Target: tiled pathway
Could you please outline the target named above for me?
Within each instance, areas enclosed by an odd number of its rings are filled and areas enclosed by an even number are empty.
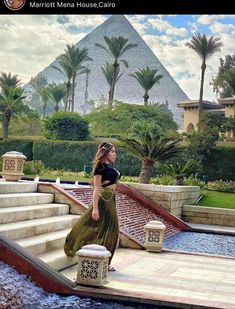
[[[157,253],[151,253],[144,250],[124,249],[117,249],[111,264],[116,268],[117,272],[109,272],[109,283],[103,288],[98,289],[99,293],[103,293],[117,297],[120,295],[130,296],[130,300],[139,299],[151,301],[157,305],[165,304],[169,304],[169,307],[190,309],[195,308],[226,308],[235,309],[235,259],[218,257],[167,252]],[[76,267],[61,273],[72,280],[76,277]],[[79,286],[78,289],[87,290],[96,293],[97,289]]]

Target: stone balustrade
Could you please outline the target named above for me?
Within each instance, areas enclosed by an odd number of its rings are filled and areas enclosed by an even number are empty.
[[[235,226],[235,209],[219,208],[209,207],[197,206],[189,205],[185,205],[183,206],[182,215],[182,219],[187,222],[203,224],[221,225],[226,226]]]
[[[191,204],[196,201],[200,194],[200,186],[173,186],[159,185],[149,184],[129,183],[125,183],[127,184],[155,202],[172,214],[180,218],[181,218],[182,209],[183,205],[187,204]]]

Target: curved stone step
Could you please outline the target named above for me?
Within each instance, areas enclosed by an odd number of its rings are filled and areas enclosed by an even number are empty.
[[[43,204],[27,206],[9,207],[4,208],[0,208],[0,224],[3,224],[13,222],[28,220],[39,218],[54,216],[60,215],[64,215],[69,213],[69,205],[65,204],[57,204],[52,203],[48,204]]]
[[[71,228],[67,229],[46,233],[29,237],[27,237],[23,239],[16,240],[16,244],[17,243],[24,248],[30,253],[34,255],[38,255],[52,250],[58,249],[63,247],[67,234],[70,232]]]
[[[0,194],[17,193],[22,193],[37,192],[37,189],[38,183],[34,182],[25,182],[21,181],[15,182],[10,182],[1,180],[0,183]]]
[[[31,236],[37,235],[54,231],[59,230],[67,229],[72,227],[74,223],[78,220],[79,216],[77,215],[71,215],[67,214],[67,215],[42,218],[36,219],[17,222],[4,224],[0,225],[0,233],[9,238],[13,240],[19,239]]]
[[[14,193],[10,194],[1,194],[0,197],[0,207],[8,207],[25,206],[30,205],[43,204],[52,203],[54,199],[54,195],[49,193]]]
[[[77,264],[78,258],[77,256],[73,257],[67,257],[64,252],[63,248],[58,249],[54,250],[53,250],[49,252],[42,254],[36,256],[53,268],[57,270],[61,270],[71,266]]]

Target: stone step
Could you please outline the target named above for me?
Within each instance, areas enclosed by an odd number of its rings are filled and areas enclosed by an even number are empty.
[[[67,257],[64,252],[63,248],[59,248],[43,254],[37,255],[37,257],[46,263],[53,268],[57,270],[61,270],[71,266],[77,264],[78,258],[77,256],[73,257]]]
[[[41,234],[59,230],[67,229],[72,227],[74,223],[78,220],[79,216],[77,215],[73,215],[67,214],[67,215],[47,217],[45,218],[40,218],[36,219],[4,224],[0,225],[0,234],[1,234],[13,240],[20,239],[27,237]]]
[[[21,181],[15,182],[10,182],[1,180],[0,183],[0,194],[17,193],[22,193],[37,192],[37,187],[39,185],[35,182],[25,182]]]
[[[37,255],[56,249],[61,248],[63,248],[67,234],[70,232],[71,228],[68,229],[60,230],[59,231],[51,232],[25,238],[23,239],[16,240],[16,244],[17,243],[24,248],[30,253],[36,256]]]
[[[64,215],[69,213],[69,205],[65,204],[61,204],[51,203],[49,204],[44,204],[25,206],[12,207],[0,208],[0,224],[3,224],[13,222],[28,220],[39,218],[54,216],[60,215]]]
[[[50,193],[14,193],[10,194],[1,194],[0,197],[0,207],[10,207],[23,206],[32,205],[43,204],[52,203],[54,199],[54,195]]]

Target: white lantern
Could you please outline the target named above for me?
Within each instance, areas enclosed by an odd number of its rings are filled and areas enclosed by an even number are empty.
[[[17,181],[22,178],[23,174],[24,175],[23,171],[24,161],[26,160],[26,156],[24,155],[20,152],[15,151],[11,151],[2,155],[3,160],[2,171],[2,177],[7,181]]]
[[[144,227],[144,229],[146,233],[146,237],[144,245],[147,251],[160,252],[161,252],[162,248],[163,239],[164,235],[164,231],[166,227],[161,221],[157,221],[155,220],[147,223]]]
[[[96,286],[102,286],[108,283],[107,278],[109,262],[109,258],[111,254],[104,246],[93,244],[89,245],[85,245],[75,254],[78,256],[78,260],[77,283],[82,284]]]

